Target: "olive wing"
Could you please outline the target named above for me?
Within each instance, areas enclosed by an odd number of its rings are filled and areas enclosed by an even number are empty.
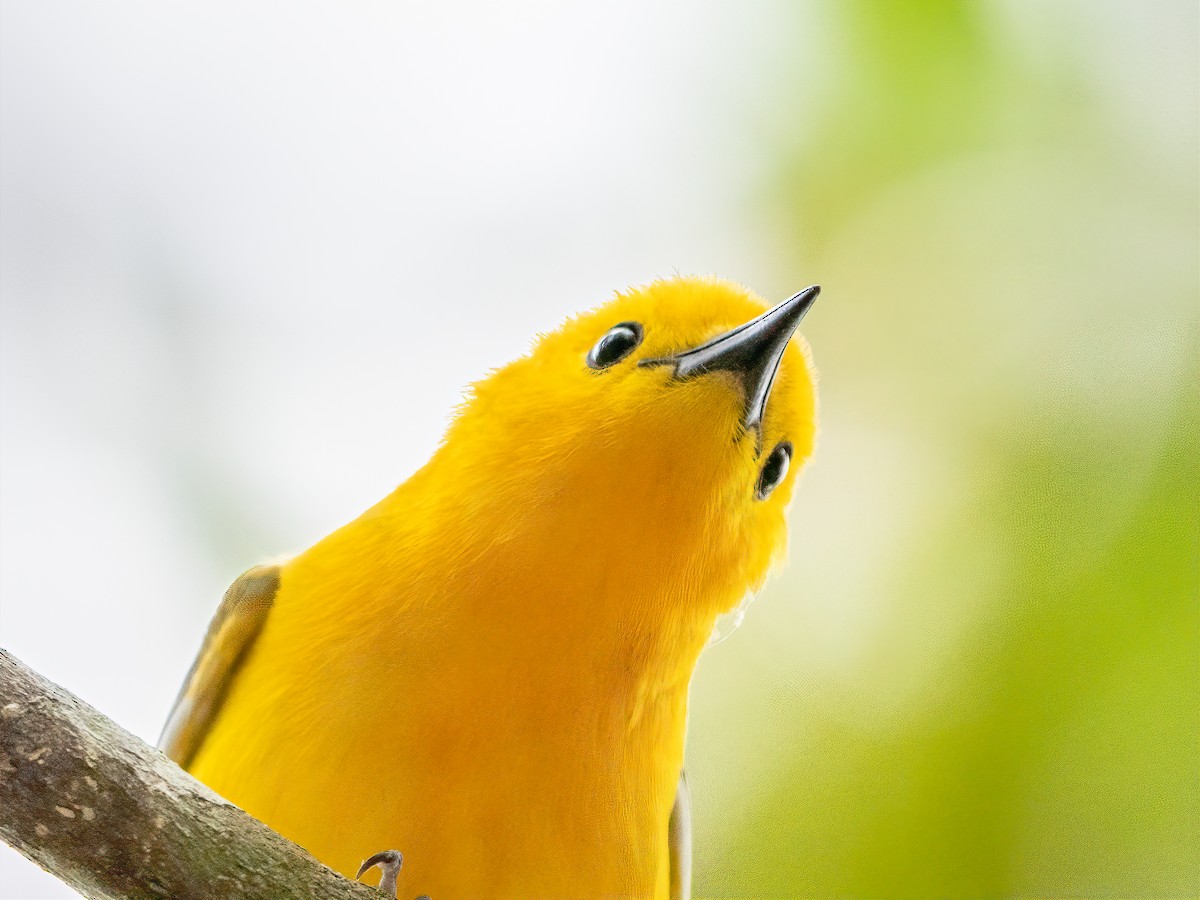
[[[669,821],[668,832],[668,840],[670,864],[670,900],[691,900],[692,850],[691,813],[690,794],[685,775],[681,770],[675,801]]]
[[[280,584],[280,566],[271,565],[256,567],[242,574],[227,590],[206,634],[202,647],[186,678],[173,706],[159,741],[159,748],[183,768],[188,768],[210,730],[239,671],[268,617]]]

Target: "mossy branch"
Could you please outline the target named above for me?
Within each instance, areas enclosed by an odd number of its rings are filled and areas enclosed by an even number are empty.
[[[280,835],[209,790],[161,754],[66,691],[37,674],[7,652],[0,649],[0,838],[89,898],[206,898],[378,900],[382,895],[373,888],[347,880]]]

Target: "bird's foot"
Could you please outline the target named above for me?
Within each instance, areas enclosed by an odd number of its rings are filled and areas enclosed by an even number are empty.
[[[378,866],[381,872],[381,879],[378,888],[392,898],[398,897],[398,875],[403,863],[403,858],[401,852],[394,850],[387,850],[375,854],[363,862],[356,875],[356,880],[360,880],[363,875],[371,869]],[[423,895],[416,900],[430,900],[429,896]]]
[[[361,880],[362,876],[371,869],[377,866],[381,869],[381,877],[379,889],[387,893],[389,897],[397,898],[397,878],[403,862],[402,854],[395,850],[387,850],[378,853],[363,861],[356,875],[356,880]]]

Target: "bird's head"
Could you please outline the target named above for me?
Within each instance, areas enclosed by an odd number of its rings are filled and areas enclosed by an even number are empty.
[[[488,530],[492,546],[511,544],[516,558],[530,545],[545,546],[544,556],[529,563],[543,580],[545,592],[571,604],[590,600],[631,609],[644,619],[644,606],[686,608],[698,628],[710,628],[713,620],[759,586],[786,546],[785,514],[798,472],[813,450],[816,406],[814,375],[801,339],[792,335],[819,292],[814,286],[771,309],[745,288],[713,279],[673,278],[630,290],[538,339],[531,353],[478,383],[440,451],[459,473],[463,512]]]

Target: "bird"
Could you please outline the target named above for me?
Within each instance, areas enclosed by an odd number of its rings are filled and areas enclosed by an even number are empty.
[[[743,286],[711,277],[677,276],[630,288],[536,339],[529,353],[473,384],[430,460],[378,503],[299,554],[246,571],[226,592],[168,719],[159,745],[170,758],[222,795],[349,878],[378,862],[392,885],[403,853],[405,883],[436,899],[688,898],[691,887],[690,803],[683,768],[689,685],[718,619],[757,591],[786,554],[787,509],[800,471],[815,449],[817,411],[816,376],[807,345],[795,332],[820,290],[811,286],[772,308]]]

